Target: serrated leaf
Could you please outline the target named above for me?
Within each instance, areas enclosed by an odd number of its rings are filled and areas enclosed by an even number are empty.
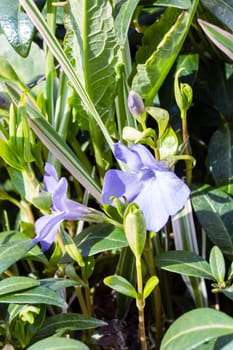
[[[128,243],[126,239],[123,231],[109,224],[97,224],[89,227],[83,230],[75,239],[76,245],[77,243],[80,250],[81,250],[82,256],[89,256],[97,254],[101,252],[109,250],[118,249],[128,246]]]
[[[148,279],[146,283],[143,290],[143,298],[144,300],[150,295],[154,288],[158,285],[159,281],[158,277],[157,276],[153,276]]]
[[[160,350],[189,350],[194,349],[204,343],[212,339],[225,335],[233,333],[233,319],[225,313],[208,308],[199,308],[186,313],[177,319],[170,327],[163,338],[161,345]]]
[[[52,289],[41,286],[39,286],[20,293],[13,293],[8,295],[2,296],[0,296],[0,303],[13,303],[20,304],[24,303],[27,304],[27,303],[32,304],[43,304],[54,305],[63,308],[67,308],[67,305],[64,299],[61,297],[54,291]]]
[[[39,282],[36,280],[32,278],[26,277],[15,276],[4,279],[0,283],[0,295],[9,294],[9,293],[16,292],[34,287],[39,286]]]
[[[233,35],[225,30],[217,26],[203,20],[199,19],[198,22],[204,32],[211,41],[226,55],[232,60],[233,60],[233,51],[232,47],[233,41]]]
[[[208,148],[208,159],[210,167],[210,170],[215,181],[218,186],[224,185],[230,187],[233,180],[233,125],[226,123],[222,127],[215,131],[210,140]]]
[[[132,89],[140,94],[144,98],[146,98],[149,102],[152,101],[166,77],[174,62],[178,55],[186,37],[198,4],[198,1],[193,1],[192,6],[189,10],[181,13],[174,24],[170,28],[166,33],[156,49],[146,61],[144,64],[137,64],[137,72],[133,79],[132,84]]]
[[[124,295],[137,299],[137,292],[136,290],[130,282],[123,277],[121,276],[116,275],[112,275],[105,278],[104,279],[104,283],[109,287]]]
[[[88,350],[87,346],[81,342],[77,340],[66,338],[54,337],[50,337],[52,338],[47,338],[40,341],[28,347],[27,350],[76,350]]]
[[[159,267],[166,270],[186,275],[195,277],[199,277],[208,279],[213,280],[213,277],[210,270],[209,264],[200,256],[192,252],[188,251],[180,251],[169,251],[160,254],[155,257],[155,264]]]
[[[223,282],[225,278],[225,263],[223,255],[220,249],[216,246],[215,246],[211,249],[209,261],[211,273],[215,278],[217,282]]]
[[[5,35],[12,46],[16,51],[20,55],[24,57],[28,55],[35,30],[33,25],[28,16],[20,9],[18,0],[11,0],[10,2],[7,0],[1,0],[0,7],[0,26]]]
[[[209,186],[203,186],[196,190],[192,194],[192,202],[195,213],[202,227],[203,227],[211,241],[220,248],[222,252],[230,258],[233,256],[232,227],[233,201],[231,197],[224,192],[218,189],[214,189]]]
[[[28,240],[19,242],[12,242],[0,245],[0,274],[2,273],[8,268],[16,262],[25,256],[25,255],[34,245],[34,244],[29,238]]]
[[[81,314],[69,313],[64,314],[60,314],[53,316],[47,317],[42,328],[40,330],[38,334],[36,335],[35,340],[44,338],[55,334],[59,332],[59,334],[73,331],[91,329],[99,327],[106,325],[105,322],[89,316]]]

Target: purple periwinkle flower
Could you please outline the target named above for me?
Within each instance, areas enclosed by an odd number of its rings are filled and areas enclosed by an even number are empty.
[[[143,101],[140,95],[134,91],[131,90],[129,93],[128,98],[128,107],[133,116],[138,117],[143,114],[145,109]]]
[[[50,246],[53,242],[55,238],[56,234],[59,229],[61,222],[65,220],[76,220],[91,217],[96,211],[70,199],[67,197],[68,181],[63,177],[59,180],[55,169],[52,164],[46,163],[45,168],[44,183],[44,187],[46,191],[51,193],[52,199],[52,209],[54,213],[50,215],[46,215],[36,220],[35,225],[36,237],[33,239],[34,243],[40,243],[43,251],[48,250]]]
[[[102,201],[106,204],[112,204],[111,197],[117,197],[117,198],[138,204],[144,215],[146,222],[147,230],[158,232],[165,225],[170,215],[176,214],[184,205],[190,194],[190,191],[186,184],[172,172],[167,169],[162,161],[156,161],[151,153],[145,146],[136,144],[129,148],[121,143],[114,144],[114,153],[116,158],[127,164],[130,172],[126,172],[119,170],[111,169],[105,174],[102,195]]]

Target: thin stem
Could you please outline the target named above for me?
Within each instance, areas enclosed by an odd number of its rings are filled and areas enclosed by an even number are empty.
[[[186,110],[182,110],[181,112],[182,128],[182,132],[183,142],[185,146],[184,150],[184,154],[186,155],[190,155],[188,143],[189,136],[188,132],[187,121],[187,112]],[[190,161],[188,160],[184,163],[186,163],[186,180],[187,184],[191,184],[192,180],[192,165]]]
[[[141,257],[137,258],[136,256],[136,261],[137,281],[137,289],[138,295],[136,305],[137,303],[138,312],[139,332],[141,346],[141,350],[147,350],[146,336],[145,331],[144,306],[146,306],[145,305],[143,297],[143,281],[142,272]]]

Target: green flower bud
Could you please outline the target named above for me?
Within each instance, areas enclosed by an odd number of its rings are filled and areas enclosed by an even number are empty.
[[[125,212],[124,221],[124,228],[127,240],[132,251],[136,258],[140,258],[143,252],[145,244],[146,238],[146,225],[144,216],[142,212],[136,203],[130,203],[127,208]]]
[[[176,74],[175,78],[174,89],[176,102],[181,112],[183,111],[187,111],[190,107],[192,103],[193,96],[192,89],[190,85],[186,83],[179,83],[179,76],[180,72],[184,69],[180,69]]]

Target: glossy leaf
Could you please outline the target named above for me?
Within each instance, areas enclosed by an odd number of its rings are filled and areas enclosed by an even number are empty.
[[[27,350],[76,350],[88,350],[88,347],[83,343],[77,340],[66,338],[54,337],[50,337],[52,338],[47,338],[40,341],[28,347]]]
[[[233,301],[233,285],[227,288],[223,289],[223,294],[227,297]]]
[[[169,119],[169,113],[165,110],[161,108],[152,106],[153,107],[146,107],[146,109],[147,113],[151,115],[156,121],[158,125],[158,129],[159,131],[158,136],[160,139],[163,135],[167,127]]]
[[[203,20],[198,19],[198,22],[206,35],[220,50],[232,60],[233,60],[233,51],[232,47],[233,41],[233,35],[225,30],[217,26]]]
[[[10,2],[7,0],[1,0],[0,5],[0,26],[5,35],[12,46],[21,56],[26,57],[28,54],[30,47],[34,34],[34,27],[28,16],[20,9],[18,0],[11,0]]]
[[[151,293],[158,284],[159,282],[159,280],[157,276],[153,276],[149,278],[146,283],[143,290],[143,299],[145,300]]]
[[[233,180],[233,125],[226,123],[220,128],[214,132],[209,143],[208,150],[208,159],[212,175],[218,187],[219,186],[224,185],[229,187],[229,191]]]
[[[209,12],[213,15],[221,22],[226,26],[233,31],[233,24],[232,20],[233,12],[233,5],[232,0],[210,0],[212,1],[206,0],[201,0],[201,2]]]
[[[59,296],[56,292],[49,288],[39,286],[20,293],[12,293],[8,295],[2,296],[0,296],[0,303],[6,303],[25,304],[44,304],[53,305],[57,306],[61,308],[65,308],[68,306],[67,305],[63,298]]]
[[[38,280],[41,286],[49,287],[51,289],[55,291],[66,288],[76,286],[81,286],[84,284],[80,281],[75,281],[70,279],[64,278],[44,278],[46,279],[42,279]]]
[[[178,147],[179,143],[177,135],[173,129],[174,128],[168,127],[162,136],[158,141],[158,145],[160,157],[161,159],[165,159],[170,157],[171,156],[176,154]]]
[[[132,89],[137,92],[143,97],[149,100],[147,101],[152,101],[166,77],[179,53],[181,48],[188,33],[194,15],[199,1],[193,1],[192,5],[190,9],[184,12],[182,12],[175,22],[174,24],[166,34],[157,47],[157,48],[146,61],[144,64],[137,64],[137,72],[133,79],[132,85]],[[154,35],[153,33],[150,34]]]
[[[13,242],[2,244],[0,246],[0,273],[2,273],[8,268],[16,262],[25,256],[25,255],[34,245],[32,241],[28,239],[29,240],[18,242]]]
[[[204,229],[212,242],[220,248],[224,254],[225,254],[232,259],[233,253],[233,244],[232,240],[233,236],[232,229],[232,224],[233,202],[232,198],[224,192],[218,189],[214,189],[208,186],[204,186],[193,192],[192,197],[192,202],[194,210],[201,225]]]
[[[74,331],[81,330],[91,329],[103,326],[107,324],[105,322],[89,316],[83,314],[71,313],[61,314],[56,315],[47,317],[43,325],[38,334],[36,335],[35,340],[43,339],[44,338],[57,333],[61,334],[62,333],[70,332]]]
[[[213,277],[210,270],[209,264],[200,256],[196,254],[189,251],[180,251],[170,251],[160,254],[155,257],[155,262],[157,266],[163,269],[174,272],[186,275],[195,277],[199,277],[208,279],[213,280]]]
[[[216,246],[215,246],[211,249],[209,261],[211,273],[215,278],[217,282],[223,282],[225,278],[225,263],[223,255],[220,249]]]
[[[24,166],[20,160],[19,156],[18,158],[15,150],[11,145],[10,147],[9,143],[1,139],[0,140],[0,156],[7,164],[16,169],[21,171],[22,170],[24,169]]]
[[[223,312],[208,308],[200,308],[188,312],[183,315],[176,320],[170,327],[163,338],[161,345],[160,350],[189,350],[194,349],[204,343],[212,339],[225,335],[233,333],[233,319],[229,316]]]
[[[137,292],[136,290],[130,282],[121,276],[116,275],[112,275],[105,278],[104,277],[104,282],[107,286],[124,295],[137,299]]]
[[[186,9],[186,10],[190,8],[191,6],[191,1],[189,0],[157,0],[155,3],[156,6],[165,6],[174,7],[182,9]]]
[[[128,243],[122,230],[109,224],[96,224],[98,225],[93,225],[83,230],[75,239],[76,245],[77,243],[80,250],[81,250],[82,256],[89,256],[97,254],[108,250],[119,249],[128,246]]]
[[[20,276],[13,276],[2,280],[0,283],[0,295],[8,294],[13,292],[17,292],[19,291],[28,289],[34,287],[39,286],[39,282],[36,280],[32,278]]]

